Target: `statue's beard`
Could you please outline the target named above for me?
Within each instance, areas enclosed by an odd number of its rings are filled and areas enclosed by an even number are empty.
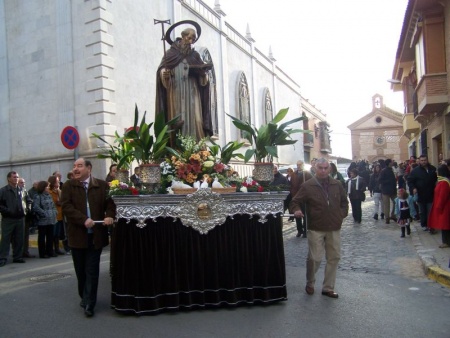
[[[191,45],[188,43],[183,43],[183,41],[180,45],[180,49],[182,54],[184,55],[188,55],[191,50]]]

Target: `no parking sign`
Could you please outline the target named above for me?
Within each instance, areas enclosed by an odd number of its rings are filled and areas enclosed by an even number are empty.
[[[62,144],[68,149],[74,149],[78,146],[80,138],[77,129],[71,126],[67,126],[62,130],[61,137]]]

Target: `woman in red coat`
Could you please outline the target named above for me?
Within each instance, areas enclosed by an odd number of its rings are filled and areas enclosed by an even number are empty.
[[[450,169],[445,165],[440,165],[437,171],[438,177],[438,182],[435,188],[433,202],[428,221],[430,228],[439,229],[441,230],[442,240],[442,244],[438,247],[443,248],[450,247]]]

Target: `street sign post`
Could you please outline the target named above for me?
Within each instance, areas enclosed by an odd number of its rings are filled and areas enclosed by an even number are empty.
[[[78,146],[79,142],[80,139],[79,134],[76,128],[71,126],[67,126],[62,130],[61,137],[61,141],[64,146],[68,149],[74,149]]]

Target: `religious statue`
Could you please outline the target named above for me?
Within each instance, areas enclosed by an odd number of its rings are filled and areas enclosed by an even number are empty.
[[[182,31],[181,38],[179,37],[173,42],[170,38],[170,33],[177,24],[173,24],[167,31],[165,38],[171,45],[170,49],[165,54],[157,71],[156,102],[156,113],[161,112],[165,112],[167,121],[179,115],[180,119],[177,128],[181,130],[182,134],[194,136],[199,140],[204,137],[213,135],[213,131],[210,104],[210,96],[208,72],[213,66],[202,61],[198,52],[193,49],[192,44],[198,40],[196,29],[188,28]],[[190,21],[197,29],[198,32],[200,27],[197,23]]]

